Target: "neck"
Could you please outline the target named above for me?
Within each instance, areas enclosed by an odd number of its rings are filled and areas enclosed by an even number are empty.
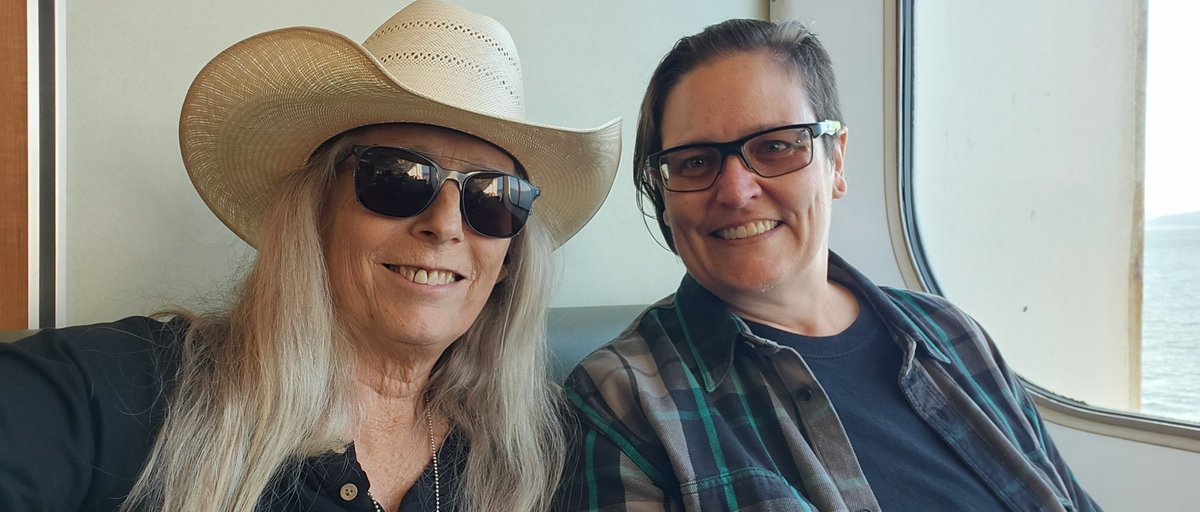
[[[748,320],[806,336],[821,337],[839,334],[851,325],[859,314],[859,305],[853,293],[843,286],[828,279],[827,266],[823,260],[800,282],[781,284],[760,292],[735,294],[728,297],[721,297],[735,314]]]
[[[360,439],[364,436],[387,436],[409,431],[415,425],[424,421],[425,397],[433,368],[443,349],[431,350],[421,347],[405,347],[402,353],[397,351],[360,350],[357,360],[357,365],[355,398],[362,413],[362,421],[354,437]]]
[[[354,439],[358,462],[370,478],[372,498],[387,510],[395,510],[430,462],[434,451],[449,430],[448,424],[431,411],[432,404],[426,402],[424,389],[428,386],[428,374],[424,374],[424,378],[403,382],[390,381],[381,386],[376,380],[358,385],[360,403],[365,414]]]
[[[387,510],[394,510],[431,461],[431,444],[440,445],[450,427],[445,419],[429,409],[434,406],[426,401],[430,374],[437,357],[427,357],[416,359],[390,359],[381,365],[382,358],[361,358],[357,386],[357,400],[363,415],[362,420],[353,436],[359,463],[371,480],[372,497]]]
[[[433,368],[450,343],[425,345],[388,340],[371,340],[362,343],[356,347],[357,381],[360,387],[370,390],[374,395],[383,398],[402,398],[420,395],[424,392]]]

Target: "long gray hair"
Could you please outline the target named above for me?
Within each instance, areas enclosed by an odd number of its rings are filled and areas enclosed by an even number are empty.
[[[181,365],[164,420],[146,464],[122,510],[207,511],[252,511],[278,478],[296,481],[298,461],[346,447],[341,435],[352,430],[362,415],[354,400],[355,350],[335,312],[320,234],[338,160],[349,152],[349,142],[343,137],[316,152],[307,166],[288,177],[264,221],[257,258],[227,311],[205,314],[175,313],[190,321],[183,337]],[[443,355],[430,377],[429,392],[435,412],[448,418],[470,446],[459,492],[463,510],[546,510],[563,471],[564,447],[558,387],[546,378],[545,313],[549,300],[553,245],[543,225],[533,216],[511,246],[507,278],[496,285],[477,320]]]

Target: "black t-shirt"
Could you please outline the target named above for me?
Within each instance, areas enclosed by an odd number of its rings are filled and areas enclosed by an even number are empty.
[[[186,327],[180,322],[164,323],[144,317],[131,317],[112,323],[47,330],[12,344],[0,344],[0,511],[117,511],[142,469],[164,415],[178,368],[180,339]],[[265,492],[259,510],[350,511],[374,511],[366,491],[370,486],[351,445],[343,454],[332,453],[302,461],[295,471],[282,470],[275,487]],[[453,431],[439,451],[440,489],[443,510],[452,510],[456,501],[457,478],[465,461],[466,443]],[[400,511],[433,510],[434,477],[431,464],[402,500]]]
[[[915,412],[902,393],[898,380],[903,355],[901,349],[890,337],[878,314],[868,307],[865,300],[857,298],[862,309],[853,324],[840,334],[827,337],[812,337],[795,334],[753,322],[746,322],[755,334],[792,348],[799,353],[829,397],[840,419],[871,488],[884,511],[960,512],[1001,511],[1006,509],[944,441]]]

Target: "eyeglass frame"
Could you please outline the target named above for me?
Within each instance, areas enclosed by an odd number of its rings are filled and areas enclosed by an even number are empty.
[[[771,132],[801,128],[809,132],[814,147],[821,136],[835,135],[842,130],[843,124],[836,120],[825,120],[819,122],[784,125],[757,131],[737,139],[724,142],[710,142],[686,144],[660,150],[647,156],[643,165],[643,172],[657,174],[657,179],[653,180],[668,191],[679,193],[696,192],[707,190],[713,187],[724,170],[724,162],[731,155],[737,155],[746,167],[756,174],[765,178],[774,178],[802,170],[810,166],[815,156],[815,151],[813,151],[808,162],[797,168],[769,176],[762,173],[749,161],[744,152],[744,145],[752,139]],[[717,170],[712,176],[712,181],[705,187],[696,189],[678,190],[671,189],[667,184],[669,180],[662,171],[661,166],[651,163],[669,153],[694,148],[715,148],[720,156]]]
[[[355,184],[355,200],[363,208],[376,214],[392,218],[409,218],[418,216],[427,210],[436,200],[447,180],[454,180],[458,185],[459,212],[464,223],[481,236],[500,239],[513,238],[523,230],[529,217],[533,215],[533,203],[541,194],[541,189],[520,175],[494,169],[485,169],[463,172],[444,168],[434,160],[433,156],[406,147],[379,145],[352,145],[348,154],[340,160],[355,156],[356,164],[352,171],[355,175],[352,179]],[[410,215],[400,216],[380,212],[362,203],[356,174],[361,170],[362,157],[367,151],[376,148],[398,150],[422,158],[426,162],[412,162],[419,165],[429,165],[434,171],[434,176],[438,178],[429,199]],[[516,178],[527,185],[532,193],[526,216],[519,229],[515,230],[511,235],[499,236],[483,233],[472,224],[466,211],[466,183],[471,177],[485,174]],[[467,164],[471,162],[453,159]]]

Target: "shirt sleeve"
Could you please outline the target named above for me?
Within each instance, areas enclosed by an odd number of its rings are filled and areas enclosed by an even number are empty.
[[[1011,456],[1021,458],[1027,467],[1035,471],[1016,478],[1037,478],[1053,496],[1038,496],[1037,499],[1055,499],[1061,507],[1078,512],[1099,511],[1099,507],[1080,485],[1052,441],[1041,417],[1023,382],[1006,363],[991,336],[974,318],[941,297],[903,290],[887,289],[906,310],[909,320],[918,324],[940,353],[953,355],[953,378],[968,400],[973,400],[982,414],[996,426],[996,435],[1003,436],[1012,446]]]
[[[11,344],[0,344],[0,510],[62,511],[115,509],[123,500],[145,461],[162,404],[160,398],[164,394],[155,335],[166,325],[146,318],[134,318],[115,323],[47,330]]]
[[[617,356],[614,350],[602,350],[590,356],[569,375],[564,384],[570,427],[568,458],[556,510],[600,512],[655,511],[683,510],[679,487],[665,451],[657,439],[638,434],[647,428],[646,420],[634,399],[638,394],[638,382],[631,378],[627,360]]]
[[[683,510],[682,505],[647,477],[643,470],[612,441],[592,426],[585,424],[579,428],[578,437],[566,468],[555,511],[568,512],[583,511],[594,512],[642,512]]]
[[[1049,435],[1034,402],[1028,392],[1023,380],[1008,367],[990,336],[985,333],[985,337],[996,363],[1030,425],[1034,427],[1039,442],[1050,463],[1055,470],[1058,482],[1055,482],[1070,500],[1078,512],[1098,512],[1102,509],[1081,486]]]

